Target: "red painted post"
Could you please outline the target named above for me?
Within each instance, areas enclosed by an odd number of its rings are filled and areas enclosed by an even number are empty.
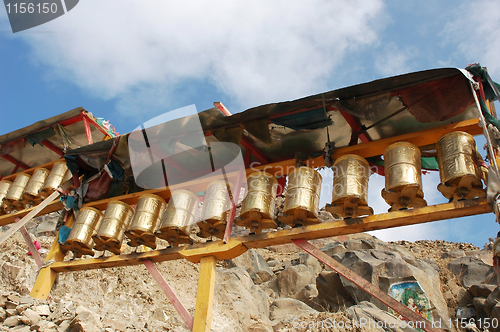
[[[90,125],[89,123],[89,119],[85,116],[83,116],[83,121],[86,135],[87,141],[89,145],[93,144],[93,142]]]
[[[185,307],[172,289],[167,282],[163,277],[153,262],[149,260],[144,260],[144,264],[159,286],[160,288],[165,294],[169,300],[183,320],[187,326],[192,332],[193,326],[194,319]]]
[[[20,230],[22,235],[28,246],[29,250],[35,261],[39,269],[43,266],[43,260],[40,255],[34,243],[33,242],[31,237],[25,227],[24,225]],[[19,218],[15,218],[16,222],[20,221],[21,219]]]
[[[432,332],[443,331],[440,329],[432,328],[432,323],[427,320],[401,303],[382,291],[378,288],[334,259],[323,252],[318,248],[312,245],[304,239],[294,239],[292,242],[331,268],[336,272],[386,305],[403,316],[407,320],[415,322],[421,322],[419,326],[424,326],[423,330],[427,332]]]

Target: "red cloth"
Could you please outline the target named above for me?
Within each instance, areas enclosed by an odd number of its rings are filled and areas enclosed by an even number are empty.
[[[37,251],[41,248],[41,245],[38,241],[34,241],[35,249],[36,247]],[[28,255],[32,255],[31,251],[28,251]]]

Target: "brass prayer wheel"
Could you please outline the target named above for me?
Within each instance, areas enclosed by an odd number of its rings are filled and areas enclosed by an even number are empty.
[[[0,183],[0,215],[2,215],[6,213],[7,212],[4,208],[5,206],[3,201],[7,194],[12,184],[12,182],[7,180],[1,180]]]
[[[36,204],[41,200],[39,192],[43,187],[46,179],[49,174],[49,170],[45,168],[37,168],[34,172],[25,188],[23,195],[23,202],[24,206],[28,205],[28,204],[32,205]]]
[[[387,147],[384,152],[385,174],[385,187],[382,191],[382,195],[385,200],[391,207],[390,211],[411,207],[422,207],[428,205],[423,198],[421,175],[421,153],[418,147],[408,142],[397,142]]]
[[[215,236],[219,238],[223,238],[230,211],[231,203],[226,182],[222,180],[216,180],[209,183],[203,206],[201,220],[198,224],[200,228],[202,237],[206,237]]]
[[[326,206],[326,209],[333,214],[346,218],[356,217],[364,215],[373,215],[373,209],[368,206],[368,185],[370,173],[369,163],[363,158],[357,155],[349,154],[336,159],[333,166],[334,177],[333,182],[332,204]]]
[[[467,199],[486,196],[486,192],[483,188],[481,180],[481,171],[478,165],[477,151],[474,138],[469,134],[461,131],[457,131],[446,134],[439,139],[437,143],[437,153],[439,165],[440,178],[441,182],[438,186],[438,190],[448,199],[455,197],[459,199]]]
[[[92,238],[96,233],[100,226],[104,215],[97,209],[90,207],[84,207],[79,210],[78,215],[65,243],[61,246],[64,250],[70,250],[79,258],[85,255],[94,255],[94,251],[92,250],[95,244]]]
[[[131,240],[129,244],[134,247],[140,245],[144,245],[153,249],[156,249],[156,238],[154,234],[155,231],[161,221],[166,205],[165,201],[159,196],[152,194],[142,194],[139,198],[135,213],[130,226],[126,233],[127,237]]]
[[[71,178],[71,174],[68,170],[68,168],[65,162],[56,162],[53,166],[50,172],[40,193],[40,195],[43,199],[47,197],[59,188],[60,185]]]
[[[7,194],[4,199],[5,205],[6,205],[6,209],[10,210],[21,209],[23,208],[23,204],[21,202],[22,197],[24,190],[28,183],[31,177],[32,176],[28,174],[22,173],[16,176],[16,178],[12,184]]]
[[[100,226],[96,234],[92,237],[95,243],[95,249],[99,251],[108,250],[119,256],[121,249],[121,245],[125,235],[125,231],[129,228],[135,210],[129,205],[120,201],[111,201],[108,205],[105,212]]]
[[[317,218],[319,202],[319,198],[321,190],[322,180],[321,174],[312,168],[303,166],[293,170],[289,175],[288,185],[282,214],[278,217],[280,221],[293,227],[319,223]]]
[[[247,179],[247,185],[248,191],[243,201],[240,216],[234,221],[237,225],[249,228],[252,232],[261,233],[263,229],[272,228],[276,228],[277,224],[274,222],[275,208],[275,199],[278,187],[278,182],[274,175],[264,172],[257,171],[250,174]]]
[[[155,234],[158,237],[168,241],[171,246],[177,246],[180,244],[192,244],[193,242],[190,236],[191,231],[196,221],[195,217],[200,202],[198,197],[193,193],[186,190],[175,190],[172,194],[166,210],[161,221],[161,225]]]

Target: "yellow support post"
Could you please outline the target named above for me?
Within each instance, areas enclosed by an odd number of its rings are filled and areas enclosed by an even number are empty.
[[[33,298],[45,300],[49,295],[58,273],[50,268],[50,264],[49,266],[43,267],[40,270],[30,295]],[[53,259],[56,262],[62,262],[65,256],[59,244],[57,235],[47,256],[45,261],[46,263]],[[66,226],[71,227],[73,223],[74,219],[74,214],[69,215],[65,224]]]
[[[215,256],[201,257],[200,268],[195,313],[193,327],[193,332],[210,332],[210,330],[212,319],[212,312],[215,281],[216,260]]]

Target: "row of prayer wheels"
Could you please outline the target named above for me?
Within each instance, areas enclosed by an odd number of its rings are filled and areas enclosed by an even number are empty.
[[[61,184],[69,179],[71,175],[67,168],[66,163],[61,161],[54,164],[51,170],[44,168],[37,168],[32,175],[24,173],[18,174],[13,182],[6,180],[0,181],[0,215],[6,214],[10,211],[21,210],[31,205],[32,206],[37,204],[58,189]]]

